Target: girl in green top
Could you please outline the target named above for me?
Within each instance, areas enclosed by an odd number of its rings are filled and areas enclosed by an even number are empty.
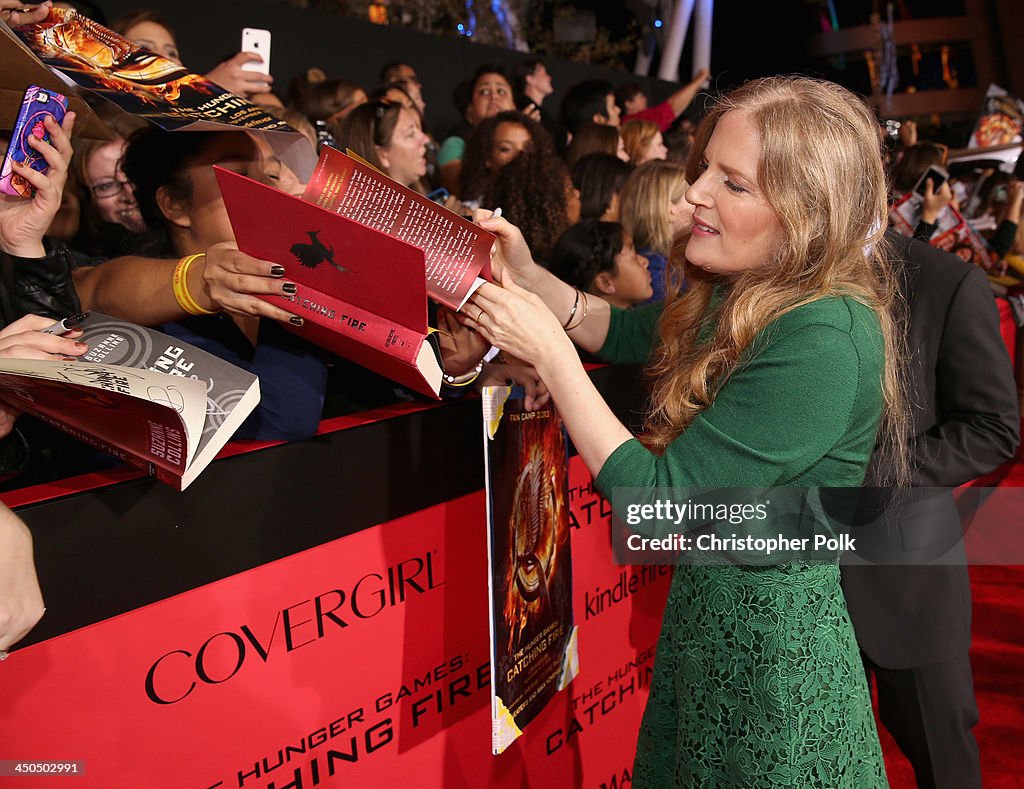
[[[905,419],[897,374],[901,361],[890,311],[893,283],[880,248],[887,210],[877,125],[865,105],[839,85],[801,78],[771,78],[750,83],[727,97],[702,122],[688,166],[687,201],[695,206],[692,229],[677,262],[689,285],[685,294],[669,293],[665,303],[623,312],[577,291],[538,267],[516,229],[498,218],[480,222],[499,236],[494,258],[502,286],[483,285],[463,312],[464,320],[494,344],[534,366],[553,397],[580,454],[607,495],[613,488],[859,486],[876,443],[900,466]],[[833,564],[787,564],[772,566],[679,567],[666,606],[650,697],[641,727],[633,776],[634,786],[841,787],[860,789],[887,785],[863,669]],[[644,440],[636,440],[607,407],[578,362],[573,342],[612,361],[646,361],[654,384]]]

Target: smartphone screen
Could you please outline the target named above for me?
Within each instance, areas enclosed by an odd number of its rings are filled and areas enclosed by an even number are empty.
[[[13,161],[21,162],[41,173],[48,172],[48,165],[44,157],[27,143],[30,135],[51,142],[50,136],[43,124],[46,117],[52,116],[58,124],[62,123],[69,103],[64,95],[32,85],[26,90],[0,173],[0,193],[30,198],[34,195],[34,188],[23,178],[13,171]]]
[[[443,206],[450,195],[448,190],[440,186],[439,188],[435,189],[426,195],[427,199],[435,202]]]
[[[252,71],[270,75],[271,32],[265,29],[243,28],[242,37],[241,51],[254,53],[262,56],[262,62],[254,62],[246,63],[242,66],[243,70]]]
[[[931,178],[933,185],[933,193],[938,193],[944,184],[948,179],[948,172],[940,167],[932,165],[928,168],[915,187],[914,192],[924,197],[925,193],[925,185],[927,180]]]

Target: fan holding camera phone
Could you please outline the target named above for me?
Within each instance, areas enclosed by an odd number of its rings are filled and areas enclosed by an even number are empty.
[[[76,113],[66,111],[67,100],[60,94],[29,85],[3,162],[0,206],[0,250],[19,257],[32,258],[45,256],[42,239],[60,204],[71,155],[70,136]]]
[[[947,206],[953,203],[954,197],[949,181],[949,174],[944,168],[948,151],[946,146],[930,142],[920,142],[906,148],[895,165],[892,180],[892,193],[897,199],[911,192],[920,203],[921,214],[912,235],[927,242],[937,229],[940,215]]]
[[[937,165],[930,165],[913,189],[914,193],[922,198],[922,214],[914,236],[927,240],[935,231],[940,213],[955,199],[949,183],[949,172],[942,167]]]

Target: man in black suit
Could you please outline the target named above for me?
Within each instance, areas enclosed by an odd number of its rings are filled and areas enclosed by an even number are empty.
[[[1013,456],[1019,443],[1020,422],[1017,391],[991,290],[982,271],[921,241],[908,239],[890,231],[887,237],[908,311],[909,382],[912,432],[912,486],[930,490],[914,490],[872,525],[854,529],[859,557],[844,557],[842,577],[849,610],[869,675],[877,682],[880,718],[913,765],[919,787],[981,788],[978,748],[971,729],[978,721],[969,657],[971,608],[969,579],[961,538],[961,522],[950,489],[990,471]],[[961,561],[925,566],[925,562],[951,550]]]

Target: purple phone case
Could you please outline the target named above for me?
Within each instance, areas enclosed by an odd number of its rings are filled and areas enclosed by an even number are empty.
[[[27,89],[21,106],[0,175],[0,192],[13,196],[30,197],[34,195],[34,188],[20,176],[13,172],[12,160],[27,164],[38,172],[45,173],[49,167],[46,160],[34,149],[28,145],[28,135],[34,135],[50,142],[50,136],[43,126],[43,122],[46,116],[52,116],[58,124],[62,123],[66,113],[68,102],[66,97],[58,93],[32,85]]]

